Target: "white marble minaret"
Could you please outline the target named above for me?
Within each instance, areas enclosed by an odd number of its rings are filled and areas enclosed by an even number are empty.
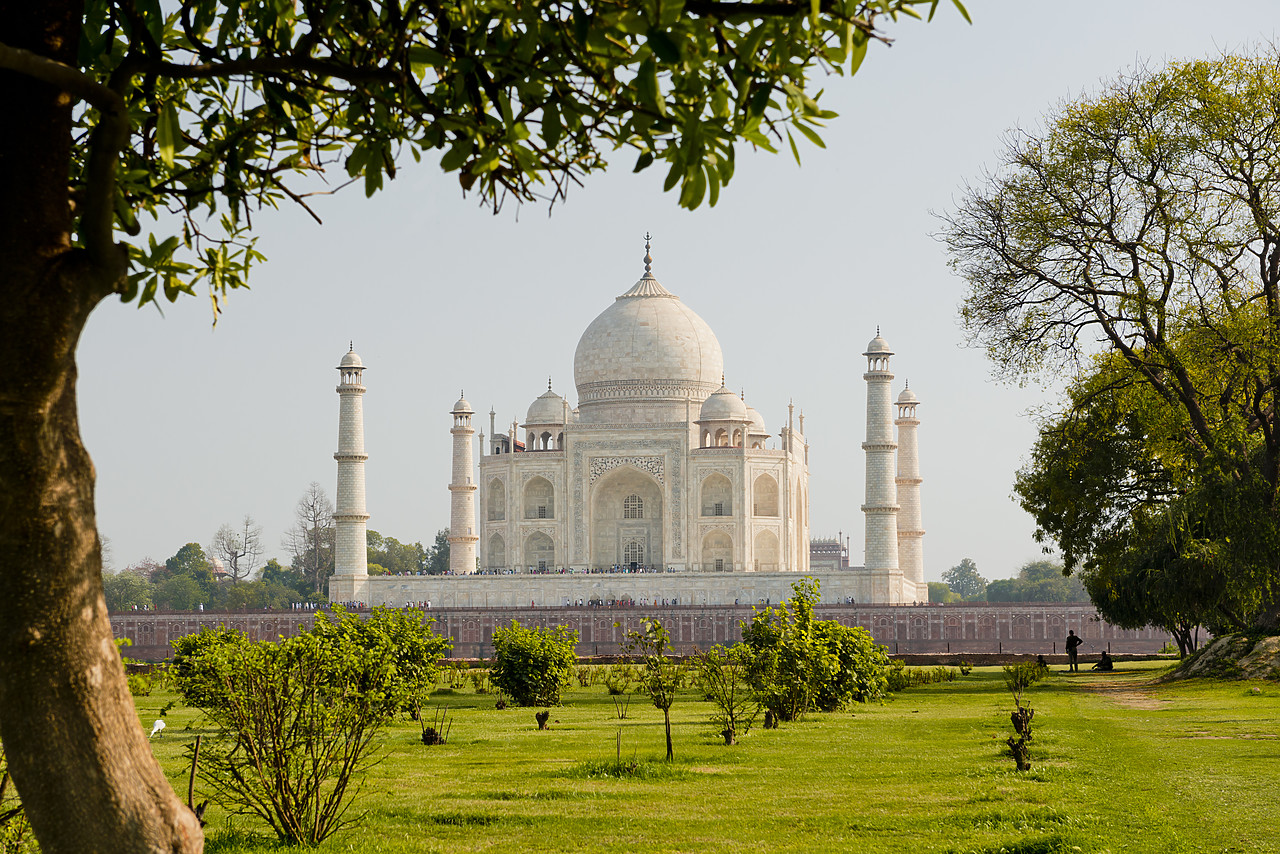
[[[898,560],[898,509],[896,483],[896,445],[893,432],[890,359],[893,353],[878,331],[864,355],[868,358],[868,368],[863,378],[868,382],[866,440],[862,446],[866,453],[865,502],[862,507],[865,519],[865,571],[872,576],[876,602],[893,602],[902,600],[901,574]]]
[[[473,409],[463,395],[453,406],[453,447],[452,480],[449,486],[451,494],[451,510],[449,535],[450,551],[450,571],[455,575],[469,574],[476,572],[476,545],[479,539],[476,532],[475,501],[476,486],[473,475],[473,462],[472,439],[475,433],[471,423]]]
[[[339,366],[340,382],[336,390],[340,397],[340,415],[338,435],[338,449],[334,456],[338,466],[335,520],[334,575],[330,582],[330,599],[337,602],[363,601],[367,578],[366,524],[369,517],[366,509],[365,464],[368,458],[365,452],[362,400],[366,390],[362,381],[364,366],[353,348],[343,357]]]
[[[898,455],[897,497],[900,507],[897,517],[898,557],[904,580],[917,584],[916,599],[927,599],[924,575],[922,540],[923,535],[920,490],[922,479],[919,472],[917,429],[920,423],[916,413],[919,400],[907,386],[897,399],[898,416],[895,422],[897,427]]]

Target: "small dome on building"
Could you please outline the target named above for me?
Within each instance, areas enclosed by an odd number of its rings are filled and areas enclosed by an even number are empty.
[[[475,412],[463,394],[453,407],[452,412],[457,413],[470,413]]]
[[[885,339],[877,331],[877,335],[871,340],[867,346],[867,350],[863,355],[871,356],[872,355],[894,355]]]
[[[761,414],[754,407],[746,406],[746,415],[751,424],[751,433],[767,434],[765,422]]]
[[[537,398],[528,409],[526,423],[533,424],[558,424],[564,422],[564,399],[549,388],[548,390]]]
[[[898,404],[919,403],[917,396],[909,388],[905,388],[898,397],[897,400]]]
[[[339,368],[363,367],[362,361],[358,354],[354,353],[353,347],[342,357]]]
[[[700,410],[699,421],[748,421],[747,408],[739,396],[723,385],[718,390],[710,395],[704,402]]]

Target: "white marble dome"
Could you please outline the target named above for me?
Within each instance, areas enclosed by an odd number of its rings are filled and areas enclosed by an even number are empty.
[[[468,401],[467,401],[463,395],[454,405],[452,411],[454,413],[473,413],[474,411]]]
[[[863,355],[894,355],[886,340],[878,333],[869,343],[866,350]]]
[[[920,403],[917,397],[909,388],[904,388],[897,399],[898,404]]]
[[[574,359],[575,380],[583,421],[606,419],[616,403],[653,403],[643,417],[661,420],[683,420],[685,400],[698,404],[719,387],[724,365],[720,344],[708,324],[648,273],[593,320],[579,340]]]
[[[753,407],[747,405],[746,410],[747,419],[751,422],[751,432],[759,434],[767,434],[766,424],[761,414]]]
[[[701,408],[698,421],[702,422],[713,421],[733,421],[740,422],[748,420],[747,408],[741,398],[726,387],[722,385],[719,389],[708,397],[704,402]]]
[[[339,368],[363,367],[361,359],[352,349],[342,357]]]
[[[564,420],[564,399],[549,388],[548,390],[537,398],[528,409],[526,423],[531,424],[561,424]]]

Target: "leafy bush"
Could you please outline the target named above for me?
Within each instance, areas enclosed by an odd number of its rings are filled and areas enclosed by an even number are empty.
[[[743,629],[743,643],[749,652],[748,680],[759,701],[777,720],[793,721],[809,710],[834,711],[853,701],[864,702],[882,697],[888,686],[884,668],[888,661],[884,648],[877,645],[865,630],[813,619],[813,607],[819,599],[819,584],[815,579],[806,578],[791,585],[795,596],[778,606],[758,611]]]
[[[563,626],[548,628],[526,628],[513,619],[510,627],[495,630],[493,635],[494,657],[490,673],[490,682],[520,706],[559,706],[561,690],[569,684],[576,661],[575,650],[578,633]]]
[[[223,630],[209,631],[178,641],[174,672],[179,691],[222,729],[223,739],[203,752],[199,776],[229,811],[259,816],[287,843],[314,845],[358,819],[346,817],[359,785],[360,773],[377,761],[372,749],[377,732],[401,710],[421,703],[433,683],[440,655],[450,647],[447,640],[433,634],[417,615],[377,608],[367,621],[336,608],[333,618],[321,613],[311,631],[274,643],[249,641],[244,634]]]

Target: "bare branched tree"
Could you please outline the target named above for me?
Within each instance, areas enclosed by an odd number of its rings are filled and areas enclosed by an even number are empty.
[[[324,583],[333,568],[333,506],[319,482],[312,482],[297,504],[295,510],[295,525],[286,533],[282,544],[292,555],[294,568],[300,570],[311,584],[314,593],[323,593]]]
[[[239,528],[234,528],[228,524],[222,525],[216,533],[208,550],[209,554],[220,559],[233,583],[249,578],[257,568],[263,551],[262,538],[262,529],[250,515],[246,513]]]

